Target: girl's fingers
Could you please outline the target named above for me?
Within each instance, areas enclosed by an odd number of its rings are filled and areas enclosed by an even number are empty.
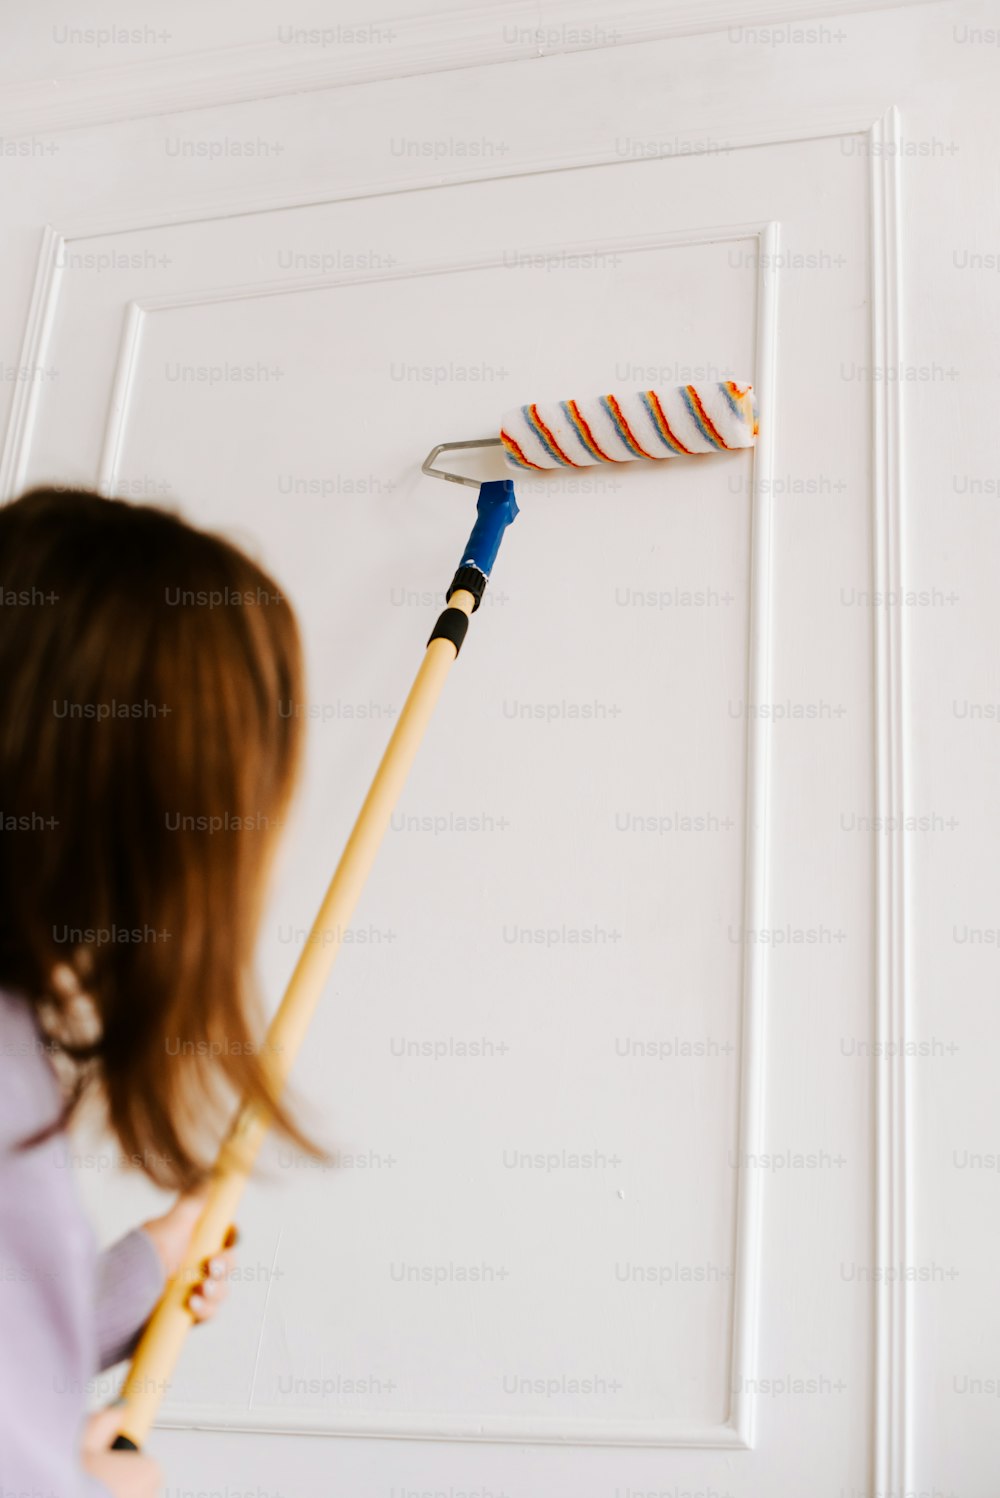
[[[232,1252],[223,1251],[207,1260],[203,1266],[204,1278],[193,1288],[188,1300],[188,1305],[196,1321],[201,1322],[211,1319],[228,1293],[227,1277],[234,1266],[235,1257]]]
[[[203,1322],[212,1319],[228,1293],[228,1287],[223,1280],[205,1280],[193,1290],[187,1303],[196,1321]]]
[[[235,1256],[232,1252],[222,1251],[205,1261],[204,1266],[205,1275],[211,1279],[224,1280],[235,1267]]]

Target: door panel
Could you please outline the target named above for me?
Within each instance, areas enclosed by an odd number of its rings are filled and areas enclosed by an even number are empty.
[[[65,264],[51,341],[63,378],[37,407],[29,473],[96,470],[109,492],[164,498],[252,547],[299,606],[309,660],[310,758],[261,948],[266,990],[279,993],[404,691],[470,521],[470,494],[418,474],[434,441],[495,431],[505,408],[524,399],[733,376],[759,384],[766,441],[758,452],[520,481],[522,513],[499,562],[494,589],[439,711],[296,1074],[296,1087],[334,1159],[319,1169],[277,1144],[242,1214],[251,1252],[241,1314],[187,1357],[165,1410],[168,1420],[273,1429],[689,1447],[691,1471],[714,1471],[712,1451],[780,1434],[782,1472],[809,1468],[811,1443],[835,1434],[845,1481],[867,1463],[871,1296],[838,1285],[838,1263],[863,1261],[872,1229],[869,1079],[829,1063],[843,1027],[871,1028],[870,844],[837,825],[840,806],[871,814],[871,617],[844,607],[839,577],[868,578],[867,392],[836,372],[869,359],[866,171],[833,140],[508,181],[94,239],[87,248],[138,266],[83,290],[84,267]],[[822,247],[826,275],[781,272],[814,255]],[[769,1483],[768,1465],[749,1456],[746,1482]],[[757,1315],[790,1300],[796,1316]]]

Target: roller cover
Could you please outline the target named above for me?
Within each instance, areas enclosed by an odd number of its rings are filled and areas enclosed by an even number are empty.
[[[519,470],[542,470],[708,453],[752,447],[757,431],[757,408],[752,386],[729,381],[521,406],[503,416],[500,437],[508,463]]]

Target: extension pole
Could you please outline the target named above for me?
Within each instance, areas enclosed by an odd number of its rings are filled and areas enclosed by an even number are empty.
[[[481,486],[478,519],[413,684],[269,1030],[264,1048],[277,1093],[286,1081],[332,969],[347,928],[448,675],[463,642],[470,616],[478,607],[505,528],[518,513],[511,480]],[[200,1218],[193,1231],[186,1263],[168,1283],[138,1345],[121,1394],[122,1416],[114,1449],[139,1450],[148,1435],[194,1319],[186,1303],[192,1287],[202,1279],[204,1262],[219,1252],[270,1124],[267,1114],[245,1102],[222,1148]]]

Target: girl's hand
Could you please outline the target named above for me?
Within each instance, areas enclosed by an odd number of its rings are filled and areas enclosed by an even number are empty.
[[[101,1482],[114,1498],[158,1498],[162,1490],[162,1476],[158,1465],[145,1454],[123,1451],[112,1451],[110,1447],[118,1433],[120,1413],[115,1407],[109,1407],[89,1417],[84,1428],[82,1451],[83,1470]]]
[[[204,1205],[204,1196],[197,1193],[179,1197],[170,1210],[162,1216],[142,1224],[142,1228],[152,1240],[156,1247],[168,1279],[184,1266],[191,1237]],[[237,1240],[237,1229],[230,1227],[223,1248],[199,1267],[202,1277],[193,1281],[187,1303],[195,1320],[201,1322],[211,1320],[228,1293],[227,1276],[234,1267],[235,1257],[232,1250]]]

